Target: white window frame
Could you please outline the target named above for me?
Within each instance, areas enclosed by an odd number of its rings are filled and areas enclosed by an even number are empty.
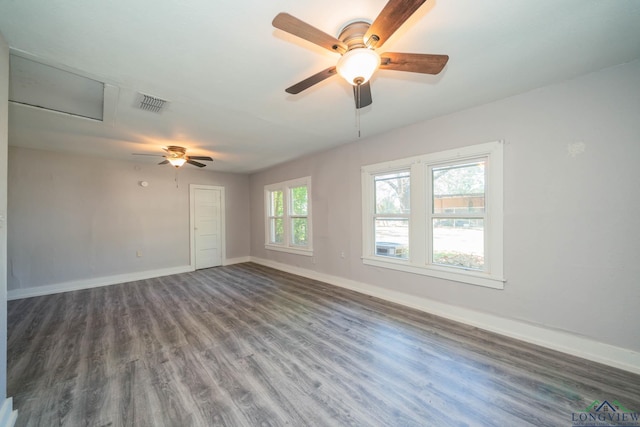
[[[362,181],[363,264],[370,265],[497,289],[503,289],[505,281],[503,274],[503,145],[502,141],[498,141],[365,166],[361,167]],[[431,188],[430,167],[461,163],[467,160],[474,160],[482,157],[486,158],[485,227],[485,271],[439,265],[431,263],[431,250],[432,242],[430,221],[431,199]],[[405,259],[380,256],[375,254],[375,230],[374,226],[375,200],[375,175],[410,169],[409,258]]]
[[[312,231],[311,176],[305,177],[267,185],[264,187],[265,227],[265,249],[284,252],[306,256],[313,256]],[[292,211],[291,196],[291,189],[306,186],[307,190],[307,246],[294,245],[291,241],[292,220],[296,218],[304,218],[304,215],[294,215]],[[270,195],[272,191],[282,191],[284,212],[283,220],[284,224],[284,234],[283,243],[281,244],[271,242],[270,213],[271,204]]]

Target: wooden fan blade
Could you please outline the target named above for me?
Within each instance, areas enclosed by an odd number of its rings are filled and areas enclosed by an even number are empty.
[[[334,37],[287,13],[280,13],[271,21],[274,27],[284,31],[327,49],[334,52],[342,53],[346,52],[347,48],[346,44]]]
[[[377,48],[382,46],[393,33],[427,0],[389,0],[383,9],[367,31],[363,38],[368,47]]]
[[[168,164],[170,162],[167,160],[165,160],[157,164],[160,165]]]
[[[191,160],[192,159],[190,159],[185,162],[190,164],[201,168],[206,166],[205,164]]]
[[[372,97],[371,93],[370,80],[362,85],[353,87],[356,106],[356,110],[362,108],[372,104]]]
[[[198,160],[213,161],[213,158],[212,158],[208,156],[188,156],[188,158],[194,160],[192,159]]]
[[[132,153],[132,155],[145,156],[154,156],[159,157],[157,156],[164,157],[164,155],[160,154],[154,154],[138,153]]]
[[[381,57],[381,62],[380,69],[387,69],[391,70],[430,74],[436,74],[440,73],[446,64],[449,58],[447,55],[419,54],[413,53],[401,53],[385,52]]]
[[[284,90],[288,93],[293,94],[297,94],[310,87],[332,76],[337,74],[336,67],[334,66],[326,69]]]

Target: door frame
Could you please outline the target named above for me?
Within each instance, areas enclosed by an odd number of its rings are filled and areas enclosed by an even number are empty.
[[[199,184],[189,184],[189,201],[190,205],[189,209],[190,217],[189,225],[190,247],[190,267],[194,272],[196,267],[195,258],[195,235],[194,231],[195,225],[195,189],[214,190],[220,190],[221,203],[220,204],[220,224],[221,230],[220,234],[221,256],[222,265],[226,265],[226,235],[225,204],[225,187]]]

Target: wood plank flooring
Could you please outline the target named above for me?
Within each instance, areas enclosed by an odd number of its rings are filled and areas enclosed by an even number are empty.
[[[640,411],[640,376],[548,350],[332,286],[254,264],[249,263],[118,285],[8,302],[8,393],[19,411],[18,426],[480,426],[572,426],[572,416],[595,401],[616,400],[629,409]]]

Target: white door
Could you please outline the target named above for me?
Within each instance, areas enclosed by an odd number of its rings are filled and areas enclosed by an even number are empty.
[[[223,253],[223,244],[224,240],[223,235],[223,199],[224,189],[220,187],[192,185],[191,189],[192,225],[192,263],[193,261],[196,269],[203,269],[222,265]]]

